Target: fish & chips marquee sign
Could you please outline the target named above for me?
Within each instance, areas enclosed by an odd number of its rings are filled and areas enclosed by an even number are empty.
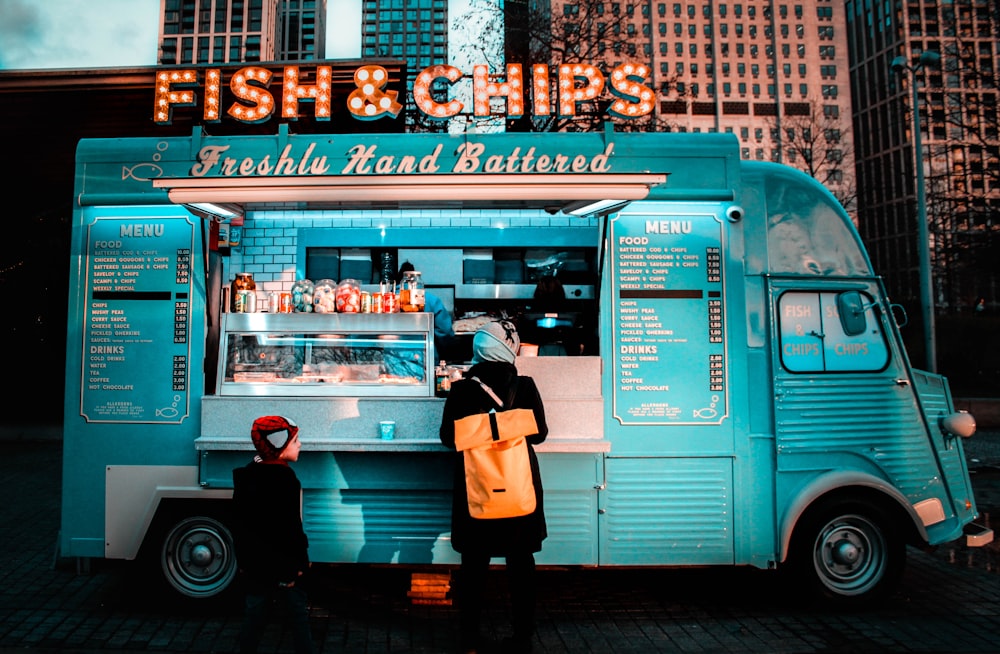
[[[532,117],[575,117],[579,103],[597,100],[607,88],[613,97],[607,112],[620,118],[638,118],[652,113],[655,93],[643,83],[650,73],[648,65],[628,62],[615,67],[607,77],[595,66],[588,64],[560,64],[555,71],[555,77],[547,64],[532,64],[528,81],[521,64],[507,64],[505,78],[489,74],[487,65],[474,65],[472,80],[473,116],[486,117],[493,114],[491,104],[495,99],[505,101],[507,118],[521,118],[529,107]],[[224,108],[223,91],[226,81],[220,68],[163,70],[156,74],[154,120],[158,125],[169,125],[176,107],[198,107],[198,87],[202,92],[201,112],[204,122],[219,122],[224,117],[250,124],[268,121],[279,109],[281,118],[295,121],[301,114],[301,103],[311,103],[315,118],[322,121],[331,119],[333,70],[331,66],[316,65],[313,84],[300,82],[300,66],[283,65],[280,96],[276,98],[270,87],[274,73],[264,66],[252,65],[238,69],[228,80],[228,88],[235,101]],[[388,72],[379,65],[363,65],[354,71],[354,88],[346,99],[349,114],[360,120],[396,118],[403,108],[396,91],[388,90]],[[449,65],[434,65],[422,70],[413,83],[413,100],[418,110],[432,119],[446,120],[462,113],[466,106],[456,99],[438,103],[430,91],[441,79],[452,85],[465,75],[460,69]]]

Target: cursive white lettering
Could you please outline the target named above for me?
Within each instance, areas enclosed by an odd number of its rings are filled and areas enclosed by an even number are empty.
[[[467,142],[458,146],[449,172],[459,174],[475,174],[479,173],[502,174],[611,172],[610,160],[615,144],[609,143],[603,152],[595,155],[581,153],[569,154],[560,153],[536,155],[536,150],[533,146],[523,153],[519,145],[502,152],[489,152],[485,143]],[[202,147],[189,173],[193,177],[262,177],[328,175],[331,165],[326,154],[315,154],[319,144],[310,142],[301,156],[295,156],[292,145],[286,145],[274,164],[270,153],[257,158],[248,156],[242,158],[223,156],[231,147],[211,145]],[[346,159],[338,174],[348,175],[434,174],[441,170],[440,158],[444,145],[438,142],[431,152],[424,154],[391,152],[386,155],[378,151],[379,145],[354,144],[346,153]]]
[[[230,146],[205,146],[199,151],[197,163],[192,166],[190,173],[192,177],[221,176],[241,176],[302,175],[322,175],[328,172],[329,166],[326,156],[315,157],[311,156],[317,144],[311,142],[302,157],[297,159],[291,156],[291,144],[285,147],[275,166],[271,164],[270,154],[258,160],[248,156],[240,160],[228,157],[221,156]]]

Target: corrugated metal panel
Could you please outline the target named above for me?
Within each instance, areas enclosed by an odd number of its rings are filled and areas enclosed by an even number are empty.
[[[543,543],[542,551],[536,555],[537,563],[547,565],[598,565],[597,524],[597,491],[592,489],[589,493],[574,491],[546,490],[544,503],[546,522],[549,536]]]
[[[303,522],[310,541],[310,556],[315,560],[329,562],[402,563],[416,564],[457,562],[458,558],[451,548],[448,536],[450,532],[451,496],[448,492],[319,490],[305,492],[303,500]]]
[[[535,558],[540,564],[553,565],[598,565],[598,489],[603,483],[604,476],[603,455],[593,452],[575,453],[545,453],[538,455],[544,490],[544,507],[549,537],[544,541],[542,550]]]
[[[303,520],[310,542],[310,555],[315,561],[423,564],[428,563],[457,563],[459,559],[450,543],[451,489],[385,488],[391,482],[383,480],[367,489],[305,489],[303,503]],[[601,454],[593,453],[544,455],[540,456],[545,490],[544,505],[549,536],[537,558],[539,564],[562,565],[596,565],[598,561],[598,486],[602,480]],[[400,484],[400,477],[394,477],[391,483]],[[444,478],[450,483],[450,470]]]
[[[925,430],[912,390],[908,386],[899,385],[882,375],[815,375],[792,378],[781,376],[776,380],[777,400],[776,422],[779,472],[817,467],[817,459],[806,455],[823,455],[829,468],[844,464],[831,456],[837,453],[853,454],[874,461],[903,493],[915,500],[926,496],[928,487],[940,482]]]
[[[635,458],[631,459],[608,459],[607,464],[607,488],[601,527],[605,535],[602,539],[601,565],[617,565],[729,564],[734,563],[732,458],[677,459],[673,458]]]

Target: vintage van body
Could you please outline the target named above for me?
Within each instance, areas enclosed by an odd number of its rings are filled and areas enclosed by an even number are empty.
[[[356,277],[372,292],[379,291],[375,252],[424,262],[424,277],[457,308],[530,299],[532,264],[569,274],[576,263],[587,273],[566,288],[594,315],[596,349],[579,356],[518,358],[518,369],[535,378],[545,402],[551,433],[539,450],[549,531],[538,564],[566,566],[746,566],[795,569],[820,594],[845,603],[879,597],[900,577],[907,544],[935,545],[963,538],[970,546],[989,543],[993,532],[973,524],[977,514],[960,438],[975,431],[973,417],[956,411],[945,378],[910,367],[887,294],[848,216],[826,189],[804,174],[782,165],[744,162],[732,135],[631,133],[452,135],[292,135],[283,127],[276,136],[212,137],[197,129],[189,138],[84,139],[78,147],[67,348],[61,556],[151,560],[171,589],[191,598],[212,598],[227,589],[237,572],[228,522],[233,469],[252,458],[249,426],[257,415],[284,414],[300,424],[303,450],[295,469],[303,482],[303,515],[314,562],[453,566],[459,559],[450,546],[450,454],[437,441],[442,402],[435,394],[433,326],[430,314],[230,313],[227,292],[235,272],[253,272],[260,298],[315,276]],[[512,252],[522,264],[512,281],[478,278],[487,260],[495,273]],[[380,440],[376,425],[385,418],[397,421],[397,438]]]

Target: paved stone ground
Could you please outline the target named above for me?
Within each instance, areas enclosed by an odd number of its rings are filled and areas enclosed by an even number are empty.
[[[929,554],[911,549],[902,586],[884,607],[846,614],[808,605],[784,595],[776,574],[750,569],[657,570],[546,570],[541,573],[537,651],[549,653],[632,652],[756,653],[903,652],[947,653],[1000,651],[1000,576],[997,544],[974,550],[949,545]],[[7,492],[0,509],[0,652],[171,653],[234,652],[240,616],[235,600],[198,608],[176,603],[145,581],[134,563],[98,560],[87,574],[79,574],[71,562],[55,558],[60,499],[61,453],[59,438],[45,438],[36,430],[28,430],[23,437],[1,439],[0,477]],[[360,566],[316,566],[311,592],[313,628],[320,652],[425,654],[454,651],[455,613],[451,606],[414,606],[407,597],[410,570]],[[965,444],[978,504],[1000,533],[1000,496],[1000,432],[982,432]],[[490,582],[494,602],[487,616],[487,629],[496,639],[507,633],[509,622],[502,602],[503,576],[496,573]],[[279,623],[269,626],[261,652],[291,651],[288,635]]]

